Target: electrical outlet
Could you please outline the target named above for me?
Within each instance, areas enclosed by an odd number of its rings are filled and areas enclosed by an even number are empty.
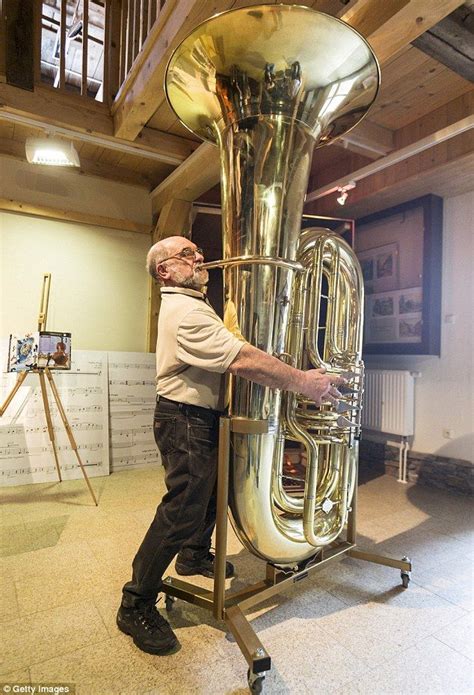
[[[443,437],[447,439],[452,439],[453,437],[453,432],[451,429],[447,428],[444,428],[442,432]]]

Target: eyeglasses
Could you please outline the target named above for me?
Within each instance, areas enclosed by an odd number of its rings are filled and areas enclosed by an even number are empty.
[[[203,255],[203,249],[197,246],[195,250],[190,247],[185,247],[181,251],[166,258],[161,260],[160,264],[164,263],[164,262],[173,258],[180,258],[182,259],[194,257],[197,255],[195,254]]]

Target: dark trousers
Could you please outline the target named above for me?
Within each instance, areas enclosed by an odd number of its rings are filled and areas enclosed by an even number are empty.
[[[138,607],[148,603],[154,603],[161,588],[163,574],[179,550],[188,557],[209,551],[216,515],[216,490],[219,413],[213,411],[159,398],[156,406],[154,420],[154,436],[163,461],[167,491],[157,509],[155,516],[133,561],[133,579],[124,585],[122,604],[126,608]]]

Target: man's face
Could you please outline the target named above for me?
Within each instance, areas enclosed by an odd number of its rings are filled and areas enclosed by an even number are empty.
[[[207,285],[208,279],[208,274],[207,270],[200,268],[205,258],[193,242],[184,238],[175,239],[170,246],[166,259],[159,264],[165,272],[164,280],[167,285],[175,286],[186,287],[200,291]]]

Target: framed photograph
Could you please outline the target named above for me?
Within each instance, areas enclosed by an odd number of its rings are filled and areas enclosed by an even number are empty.
[[[361,264],[366,296],[365,304],[364,353],[369,354],[440,354],[441,274],[442,246],[442,222],[443,200],[437,196],[429,195],[360,219],[356,221],[356,252]]]
[[[420,342],[422,337],[422,314],[421,287],[369,295],[366,297],[365,310],[365,343],[388,344],[394,343],[401,344],[415,344]]]
[[[38,367],[47,367],[51,369],[57,369],[66,370],[71,369],[71,333],[47,332],[40,332],[39,337]]]
[[[14,372],[43,368],[67,370],[71,369],[71,333],[43,331],[21,335],[10,334],[7,371]]]
[[[399,255],[397,242],[373,248],[358,255],[361,265],[364,278],[364,283],[368,294],[383,292],[387,290],[398,289],[399,283],[398,267]]]

